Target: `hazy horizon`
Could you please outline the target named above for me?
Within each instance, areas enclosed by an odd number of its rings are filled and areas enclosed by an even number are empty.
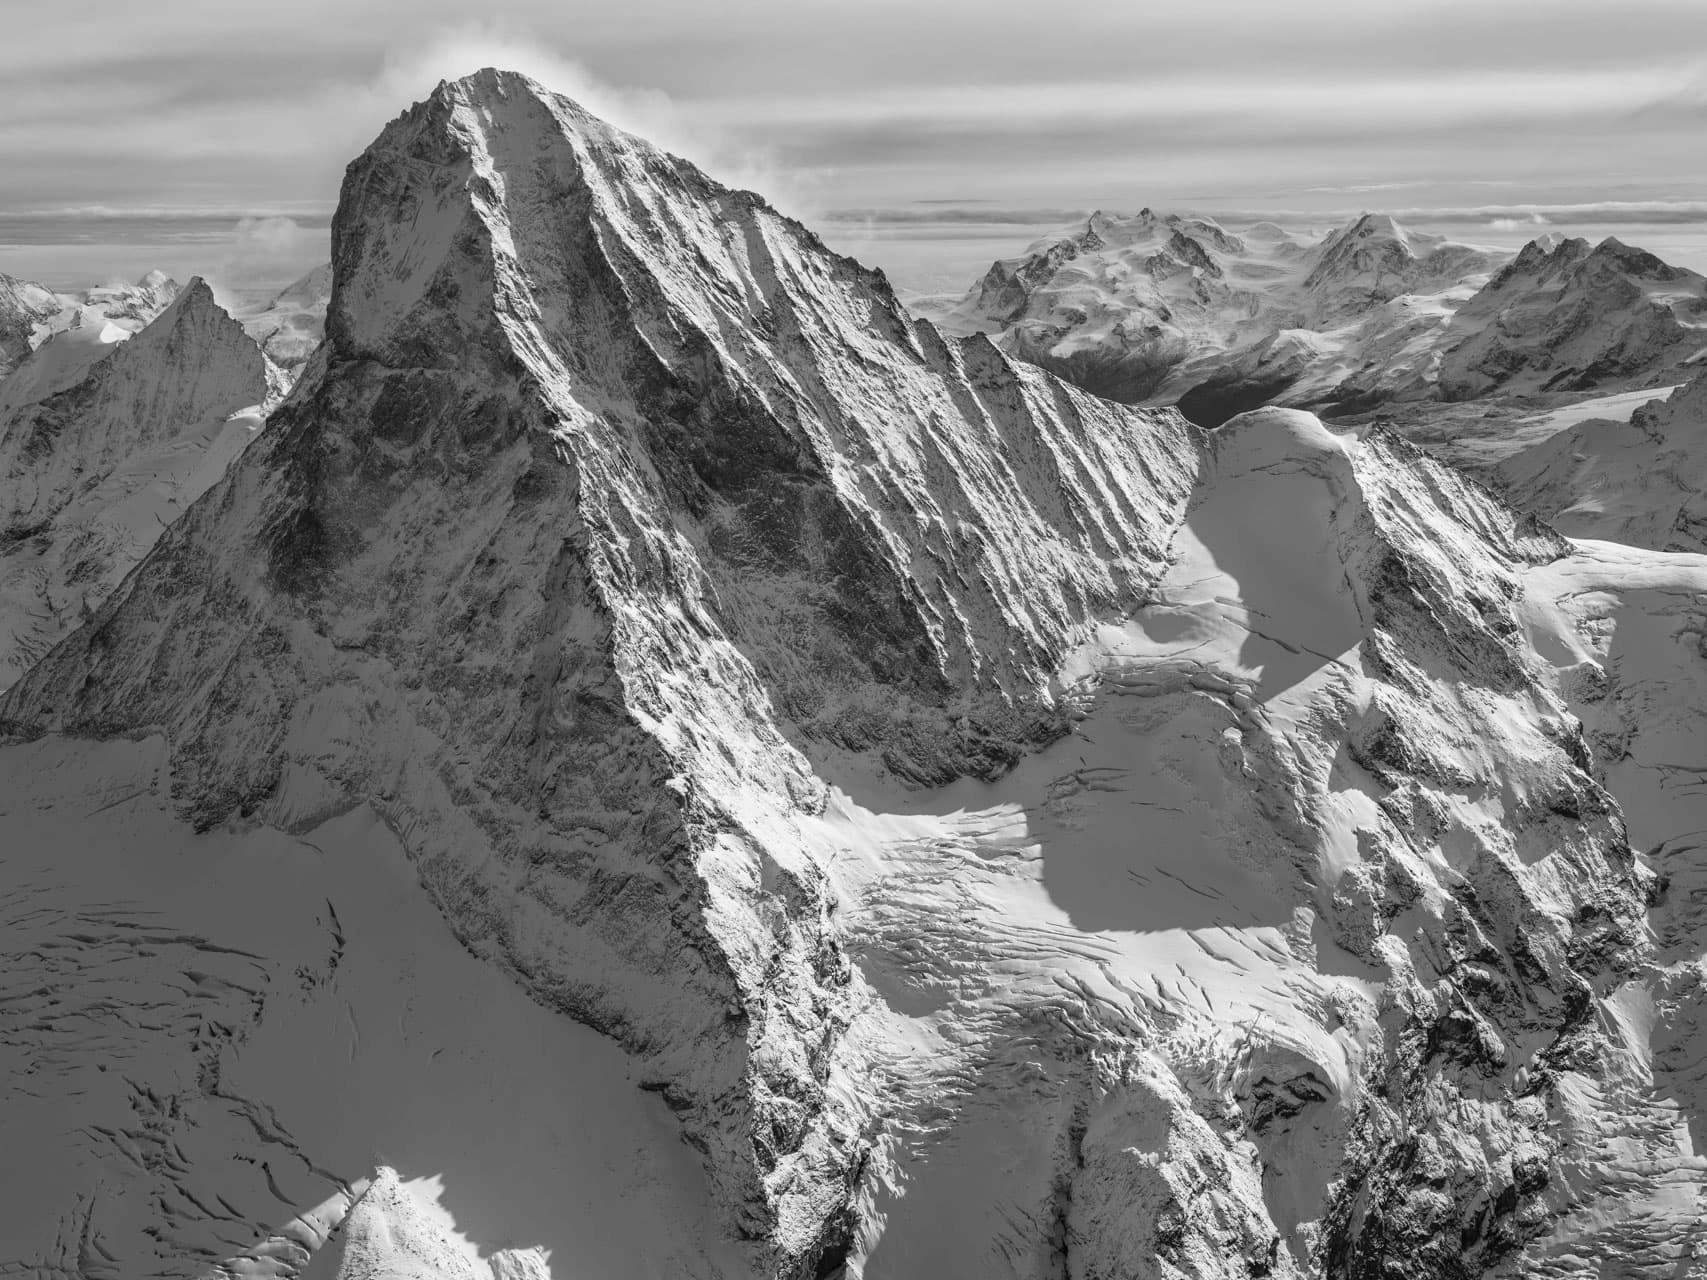
[[[874,0],[831,7],[759,0],[709,7],[657,0],[580,13],[542,0],[506,0],[496,18],[471,23],[451,0],[246,7],[194,0],[162,10],[97,0],[43,11],[7,33],[0,64],[11,90],[0,110],[0,270],[69,285],[161,268],[223,273],[243,284],[281,283],[325,257],[325,228],[344,167],[383,125],[442,78],[494,64],[519,70],[735,184],[751,187],[916,289],[965,262],[1016,253],[1035,235],[1089,208],[1255,214],[1324,225],[1369,208],[1473,242],[1507,244],[1548,229],[1613,231],[1682,264],[1707,269],[1707,175],[1690,165],[1707,111],[1707,7],[1694,0],[1633,0],[1616,10],[1578,0],[1436,0],[1428,5],[1309,0],[1286,6],[1231,0],[1207,15],[1180,7],[1130,6],[1040,18],[1015,0],[940,0],[929,7]]]
[[[76,291],[160,269],[182,281],[200,274],[220,292],[251,298],[280,290],[329,258],[329,220],[324,218],[143,216],[72,220],[0,218],[0,272],[63,291]],[[1003,220],[919,220],[903,216],[822,216],[813,224],[828,245],[871,266],[881,267],[906,295],[963,292],[995,259],[1017,255],[1033,242],[1085,216],[1084,211],[1015,211]],[[1537,223],[1512,219],[1472,224],[1436,219],[1402,209],[1401,220],[1410,230],[1442,234],[1470,243],[1515,250],[1542,233],[1556,232],[1597,242],[1609,235],[1655,253],[1669,263],[1707,274],[1707,223],[1579,220]],[[1355,209],[1314,218],[1282,215],[1283,225],[1300,234],[1322,234],[1358,213]],[[1164,211],[1216,216],[1235,230],[1261,211],[1221,212],[1183,207]]]

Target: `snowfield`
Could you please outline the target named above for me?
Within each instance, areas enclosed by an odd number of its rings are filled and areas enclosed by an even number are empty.
[[[516,75],[490,71],[438,86],[349,167],[335,224],[326,336],[283,401],[91,614],[0,695],[0,1040],[8,1169],[0,1273],[32,1275],[566,1280],[575,1277],[1053,1280],[1685,1275],[1706,1247],[1698,1013],[1707,944],[1695,907],[1707,558],[1568,539],[1383,429],[1338,433],[1300,409],[1258,408],[1207,432],[1173,411],[1115,405],[905,312],[882,277],[828,251],[809,230]],[[1378,226],[1340,246],[1364,307],[1422,261],[1455,280],[1464,257]]]
[[[373,1277],[514,1276],[576,1274],[681,1277],[735,1274],[717,1245],[705,1179],[658,1097],[638,1089],[624,1054],[605,1037],[534,1004],[506,975],[463,950],[421,891],[399,842],[366,807],[292,836],[272,829],[199,834],[172,813],[164,744],[150,738],[99,743],[52,741],[0,749],[0,842],[7,851],[0,1027],[7,1106],[0,1113],[0,1148],[10,1153],[0,1250],[11,1274],[292,1276],[324,1248],[322,1275]]]

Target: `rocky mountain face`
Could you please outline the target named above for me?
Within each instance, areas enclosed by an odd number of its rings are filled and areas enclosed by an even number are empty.
[[[1652,376],[1663,378],[1671,369],[1707,354],[1707,279],[1610,238],[1593,247],[1578,237],[1547,245],[1533,241],[1459,311],[1450,327],[1439,374],[1440,393],[1450,399],[1469,399],[1496,391],[1580,391]]]
[[[31,339],[38,326],[60,311],[64,302],[45,287],[0,273],[0,379],[4,377],[34,349]]]
[[[134,284],[116,283],[73,294],[56,294],[42,286],[0,276],[0,414],[29,401],[39,400],[74,383],[90,365],[107,354],[113,343],[124,341],[150,323],[178,294],[180,285],[156,270]]]
[[[1500,464],[1494,478],[1515,505],[1540,514],[1568,534],[1669,551],[1707,552],[1707,387],[1706,372],[1666,397],[1637,408],[1627,421],[1591,417],[1525,449]]]
[[[31,1088],[37,1208],[0,1246],[40,1272],[176,1269],[270,1276],[661,1274],[715,1277],[1136,1277],[1587,1275],[1614,1257],[1657,1277],[1685,1265],[1702,1178],[1689,1050],[1646,1011],[1692,1005],[1692,920],[1657,949],[1646,914],[1666,885],[1633,849],[1618,799],[1653,781],[1609,765],[1621,711],[1585,740],[1580,709],[1663,695],[1606,647],[1643,634],[1676,665],[1644,668],[1686,689],[1672,581],[1626,596],[1618,576],[1707,574],[1636,550],[1611,567],[1390,435],[1337,436],[1306,412],[1264,409],[1206,433],[1171,411],[1123,408],[908,315],[880,276],[830,252],[802,226],[515,75],[490,71],[438,87],[349,166],[335,222],[326,340],[261,433],[95,612],[0,699],[0,824],[20,849],[16,980],[0,1010],[11,1088]],[[1360,240],[1344,256],[1359,289],[1388,288],[1388,253]],[[114,868],[98,902],[47,847]],[[564,1019],[508,1007],[500,974]],[[139,983],[164,1012],[143,1020],[116,993]],[[252,889],[272,906],[239,930]],[[75,1018],[87,1050],[50,1037]]]
[[[1439,293],[1470,277],[1485,274],[1504,258],[1500,253],[1449,241],[1443,237],[1409,231],[1387,214],[1364,214],[1326,236],[1310,253],[1311,268],[1302,285],[1304,293],[1318,301],[1317,314],[1326,319],[1360,316],[1369,309],[1405,295]]]
[[[266,387],[260,352],[197,278],[133,339],[101,344],[88,363],[59,361],[58,343],[70,340],[71,329],[38,348],[0,387],[0,685],[8,684],[91,611],[150,548],[162,528],[206,489],[259,427],[258,408]]]

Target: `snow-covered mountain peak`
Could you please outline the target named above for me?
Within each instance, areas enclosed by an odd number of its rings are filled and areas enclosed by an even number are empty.
[[[1618,1216],[1592,1196],[1609,1145],[1678,1146],[1678,1117],[1619,1128],[1646,1070],[1610,994],[1646,961],[1645,872],[1525,629],[1526,583],[1571,556],[1569,543],[1388,435],[1337,436],[1308,414],[1264,410],[1205,433],[1171,412],[1122,408],[908,315],[884,282],[785,217],[516,76],[482,71],[402,114],[348,170],[334,227],[328,337],[266,429],[93,614],[2,697],[1,818],[103,838],[90,865],[126,868],[120,915],[61,910],[72,889],[32,863],[20,998],[0,1010],[32,1047],[63,1017],[113,1024],[100,1008],[59,1012],[42,973],[67,948],[102,975],[134,912],[159,910],[158,949],[122,959],[164,990],[195,987],[198,1036],[118,1026],[137,1085],[102,1100],[102,1145],[47,1144],[67,1226],[41,1228],[39,1255],[61,1272],[117,1193],[170,1223],[99,1243],[133,1271],[262,1254],[250,1190],[280,1219],[277,1274],[373,1275],[396,1241],[471,1277],[507,1243],[535,1276],[568,1204],[582,1223],[640,1196],[609,1271],[732,1280],[838,1276],[1381,1276],[1456,1277],[1520,1258],[1557,1221],[1594,1231]],[[547,1027],[498,1008],[497,971],[621,1047],[554,1036],[521,1118],[481,1071]],[[529,1143],[562,1072],[623,1123]],[[478,1204],[467,1249],[420,1189],[423,1174],[477,1166]],[[41,1127],[83,1130],[86,1072],[70,1073]],[[202,873],[228,857],[267,887],[267,913],[231,908],[252,889]],[[1158,218],[1154,254],[1182,234],[1214,261],[1212,234]],[[1258,262],[1217,261],[1245,289],[1283,256],[1271,241]],[[1161,276],[1182,300],[1225,283],[1183,270]],[[1655,1158],[1616,1186],[1628,1190],[1692,1167]],[[404,1136],[412,1179],[379,1149]],[[421,921],[431,903],[461,947]]]
[[[1651,252],[1627,244],[1610,235],[1596,245],[1592,255],[1612,269],[1635,278],[1666,283],[1687,279],[1694,274],[1685,269],[1672,266]]]
[[[1445,237],[1411,232],[1388,214],[1365,213],[1326,237],[1315,250],[1316,262],[1303,284],[1305,291],[1322,297],[1337,311],[1372,307],[1404,294],[1430,293],[1473,274],[1490,269],[1506,255],[1450,242]]]
[[[1435,362],[1429,345],[1438,340],[1455,309],[1507,255],[1409,231],[1388,215],[1364,214],[1311,244],[1268,222],[1232,232],[1210,219],[1145,211],[1129,217],[1100,216],[1089,225],[1038,241],[1023,257],[997,261],[942,322],[958,331],[995,330],[1003,348],[1108,397],[1128,402],[1173,402],[1206,427],[1286,392],[1322,400],[1366,394],[1357,379],[1412,392],[1430,387]]]
[[[1707,278],[1609,237],[1594,247],[1580,236],[1549,244],[1534,240],[1457,311],[1448,336],[1454,340],[1441,356],[1439,380],[1442,393],[1448,398],[1467,399],[1494,391],[1575,391],[1662,376],[1694,359],[1707,345]]]
[[[1496,476],[1517,503],[1551,521],[1568,534],[1669,551],[1707,552],[1707,372],[1699,373],[1690,381],[1634,410],[1627,420],[1590,416],[1502,461]]]
[[[0,686],[8,684],[35,658],[94,608],[150,547],[165,523],[204,491],[260,426],[258,416],[229,421],[239,411],[259,407],[266,389],[262,354],[198,276],[134,336],[90,307],[78,323],[56,333],[0,385]]]
[[[0,379],[4,378],[33,348],[32,338],[38,326],[62,310],[65,304],[60,297],[43,286],[0,273]]]
[[[133,283],[118,282],[88,290],[82,297],[83,305],[94,308],[113,321],[126,322],[138,329],[147,324],[178,295],[181,286],[162,271],[152,270]]]
[[[1337,476],[1349,487],[1352,461],[1345,440],[1326,428],[1318,417],[1305,411],[1274,407],[1266,407],[1237,415],[1213,431],[1209,436],[1217,474],[1224,475],[1292,468]]]
[[[834,1083],[860,1049],[847,1032],[867,998],[838,943],[822,816],[836,782],[860,790],[1002,776],[1028,749],[1066,733],[1074,705],[1056,678],[1064,658],[1154,583],[1201,464],[1198,434],[1176,415],[1119,409],[1007,360],[985,342],[953,343],[904,313],[881,276],[831,252],[800,225],[515,76],[489,72],[446,85],[398,119],[349,168],[333,230],[333,288],[324,347],[264,432],[87,627],[12,690],[3,713],[14,724],[81,732],[122,722],[168,725],[182,811],[203,826],[244,816],[306,828],[362,799],[401,819],[419,873],[468,947],[516,972],[540,998],[622,1039],[702,1149],[722,1209],[775,1271],[847,1249],[846,1197],[868,1154],[875,1096]],[[77,693],[48,670],[102,669]]]

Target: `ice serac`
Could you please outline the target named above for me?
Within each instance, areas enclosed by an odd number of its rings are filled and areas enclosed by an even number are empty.
[[[774,1274],[845,1248],[845,1207],[869,1154],[875,1097],[837,1082],[862,989],[839,945],[826,874],[797,831],[826,801],[803,748],[863,754],[910,781],[998,775],[1027,749],[1066,732],[1054,668],[1097,616],[1141,595],[1156,578],[1198,468],[1196,435],[1176,416],[1122,411],[1005,360],[984,341],[953,347],[903,313],[882,277],[830,253],[798,225],[512,75],[485,73],[442,88],[394,123],[348,171],[336,221],[327,342],[266,432],[78,636],[37,667],[5,704],[8,722],[89,734],[160,724],[171,736],[179,802],[203,826],[245,816],[296,829],[366,799],[403,834],[424,881],[468,945],[518,974],[542,998],[622,1039],[681,1115],[735,1223]]]
[[[266,391],[261,354],[198,278],[133,339],[99,344],[91,362],[66,365],[58,359],[60,345],[74,340],[78,331],[65,331],[35,351],[0,388],[0,688],[11,683],[30,663],[88,615],[147,551],[162,528],[205,490],[261,425],[254,411]]]
[[[695,1235],[690,1180],[635,1179],[666,1210],[635,1250],[666,1273],[714,1277],[1333,1277],[1446,1279],[1522,1268],[1570,1231],[1638,1222],[1653,1195],[1599,1196],[1603,1144],[1670,1143],[1657,1195],[1693,1195],[1686,1123],[1651,1098],[1656,1077],[1612,1023],[1648,953],[1642,915],[1652,885],[1527,623],[1525,589],[1571,556],[1572,544],[1386,433],[1341,437],[1296,409],[1242,414],[1217,431],[1095,399],[973,337],[951,342],[901,309],[881,276],[829,252],[802,227],[512,74],[479,72],[404,113],[347,172],[337,217],[326,339],[265,431],[96,613],[0,700],[18,778],[61,784],[50,763],[91,747],[52,736],[167,739],[170,774],[94,805],[86,823],[127,830],[133,804],[171,802],[214,841],[275,840],[358,877],[389,830],[459,940],[540,999],[618,1040],[704,1161],[714,1211],[740,1250],[657,1253]],[[349,1240],[469,1256],[413,1190],[380,1172],[357,1200],[350,1159],[365,1105],[330,1127],[266,1054],[308,1016],[271,997],[209,1050],[217,1093],[187,1069],[168,1093],[182,1113],[267,1103],[316,1198],[347,1216]],[[315,934],[298,888],[256,964],[279,981],[306,970],[314,1015],[385,1007],[372,988],[293,957]],[[254,1139],[238,1127],[234,1157],[149,1168],[177,1225],[200,1220],[175,1187],[247,1178]],[[429,1096],[420,1046],[384,1016],[400,1096]],[[424,1105],[411,1157],[476,1139]],[[610,1212],[613,1197],[577,1164],[580,1212]],[[512,1211],[475,1253],[543,1230]],[[73,944],[97,903],[35,926]],[[0,820],[43,824],[56,814],[29,794]],[[350,1050],[364,1100],[389,1096]],[[601,1074],[600,1107],[620,1097],[621,1067]]]

